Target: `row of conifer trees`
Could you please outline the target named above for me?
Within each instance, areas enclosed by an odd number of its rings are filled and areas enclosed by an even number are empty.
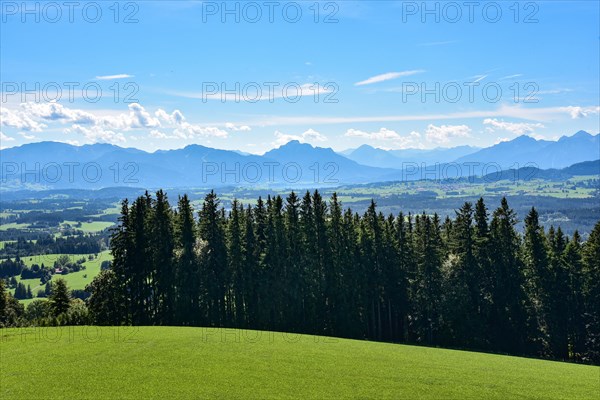
[[[600,222],[584,244],[577,232],[569,238],[558,228],[544,231],[533,208],[526,217],[524,235],[516,230],[517,217],[504,198],[497,209],[489,212],[483,200],[463,205],[452,219],[440,220],[437,215],[382,215],[373,203],[362,216],[343,207],[335,194],[327,201],[316,191],[300,198],[293,192],[285,198],[274,196],[245,207],[235,199],[226,211],[214,192],[208,194],[199,210],[194,210],[187,196],[179,197],[177,207],[171,207],[163,190],[154,197],[148,194],[123,204],[119,224],[111,236],[112,268],[101,273],[88,288],[92,293],[87,305],[97,324],[178,325],[232,327],[281,331],[451,347],[575,361],[596,362],[600,361]]]

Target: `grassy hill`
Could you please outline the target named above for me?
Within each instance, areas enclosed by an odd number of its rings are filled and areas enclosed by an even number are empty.
[[[6,329],[1,331],[0,350],[0,399],[44,398],[103,398],[107,399],[170,398],[324,398],[462,399],[474,398],[497,399],[515,398],[538,399],[598,399],[600,388],[600,368],[596,367],[478,353],[280,333],[206,328],[132,327],[65,327],[37,329]]]

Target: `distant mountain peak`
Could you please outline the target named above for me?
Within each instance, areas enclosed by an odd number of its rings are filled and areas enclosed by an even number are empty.
[[[583,137],[588,138],[593,136],[589,133],[583,130],[581,130],[577,132],[572,136],[575,137]]]
[[[300,142],[299,140],[292,140],[281,146],[279,147],[281,148],[285,148],[283,147],[290,148],[298,147],[309,148],[307,147],[313,148],[313,146],[307,143]]]

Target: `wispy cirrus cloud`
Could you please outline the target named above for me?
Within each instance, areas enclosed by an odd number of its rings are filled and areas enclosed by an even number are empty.
[[[507,80],[517,78],[523,76],[523,74],[514,74],[510,75],[499,78],[499,80]]]
[[[425,72],[424,70],[406,70],[408,71],[394,72],[390,72],[374,76],[362,81],[357,82],[353,85],[358,86],[362,86],[386,81],[396,79],[400,77],[409,76]]]
[[[359,115],[347,116],[325,116],[319,115],[283,116],[274,115],[261,117],[257,119],[237,122],[255,126],[322,124],[369,123],[375,122],[380,123],[414,121],[454,120],[461,119],[499,118],[503,117],[537,121],[552,121],[558,118],[574,119],[583,118],[600,113],[600,106],[571,106],[541,107],[530,107],[503,105],[495,109],[489,110],[474,110],[444,113],[430,114],[425,113],[421,114],[375,115],[363,116]]]
[[[98,80],[113,80],[122,79],[133,78],[134,76],[135,75],[123,74],[116,74],[114,75],[108,75],[96,76],[95,79]]]

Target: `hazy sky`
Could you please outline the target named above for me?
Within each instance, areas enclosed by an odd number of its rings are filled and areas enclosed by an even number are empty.
[[[381,148],[444,147],[466,144],[486,146],[524,134],[549,140],[581,130],[599,132],[600,12],[598,1],[540,2],[395,2],[391,1],[207,2],[194,1],[88,2],[17,2],[1,1],[0,69],[2,84],[1,144],[4,148],[48,139],[78,144],[106,142],[149,150],[177,148],[193,143],[260,153],[293,139],[340,150],[367,143]]]

